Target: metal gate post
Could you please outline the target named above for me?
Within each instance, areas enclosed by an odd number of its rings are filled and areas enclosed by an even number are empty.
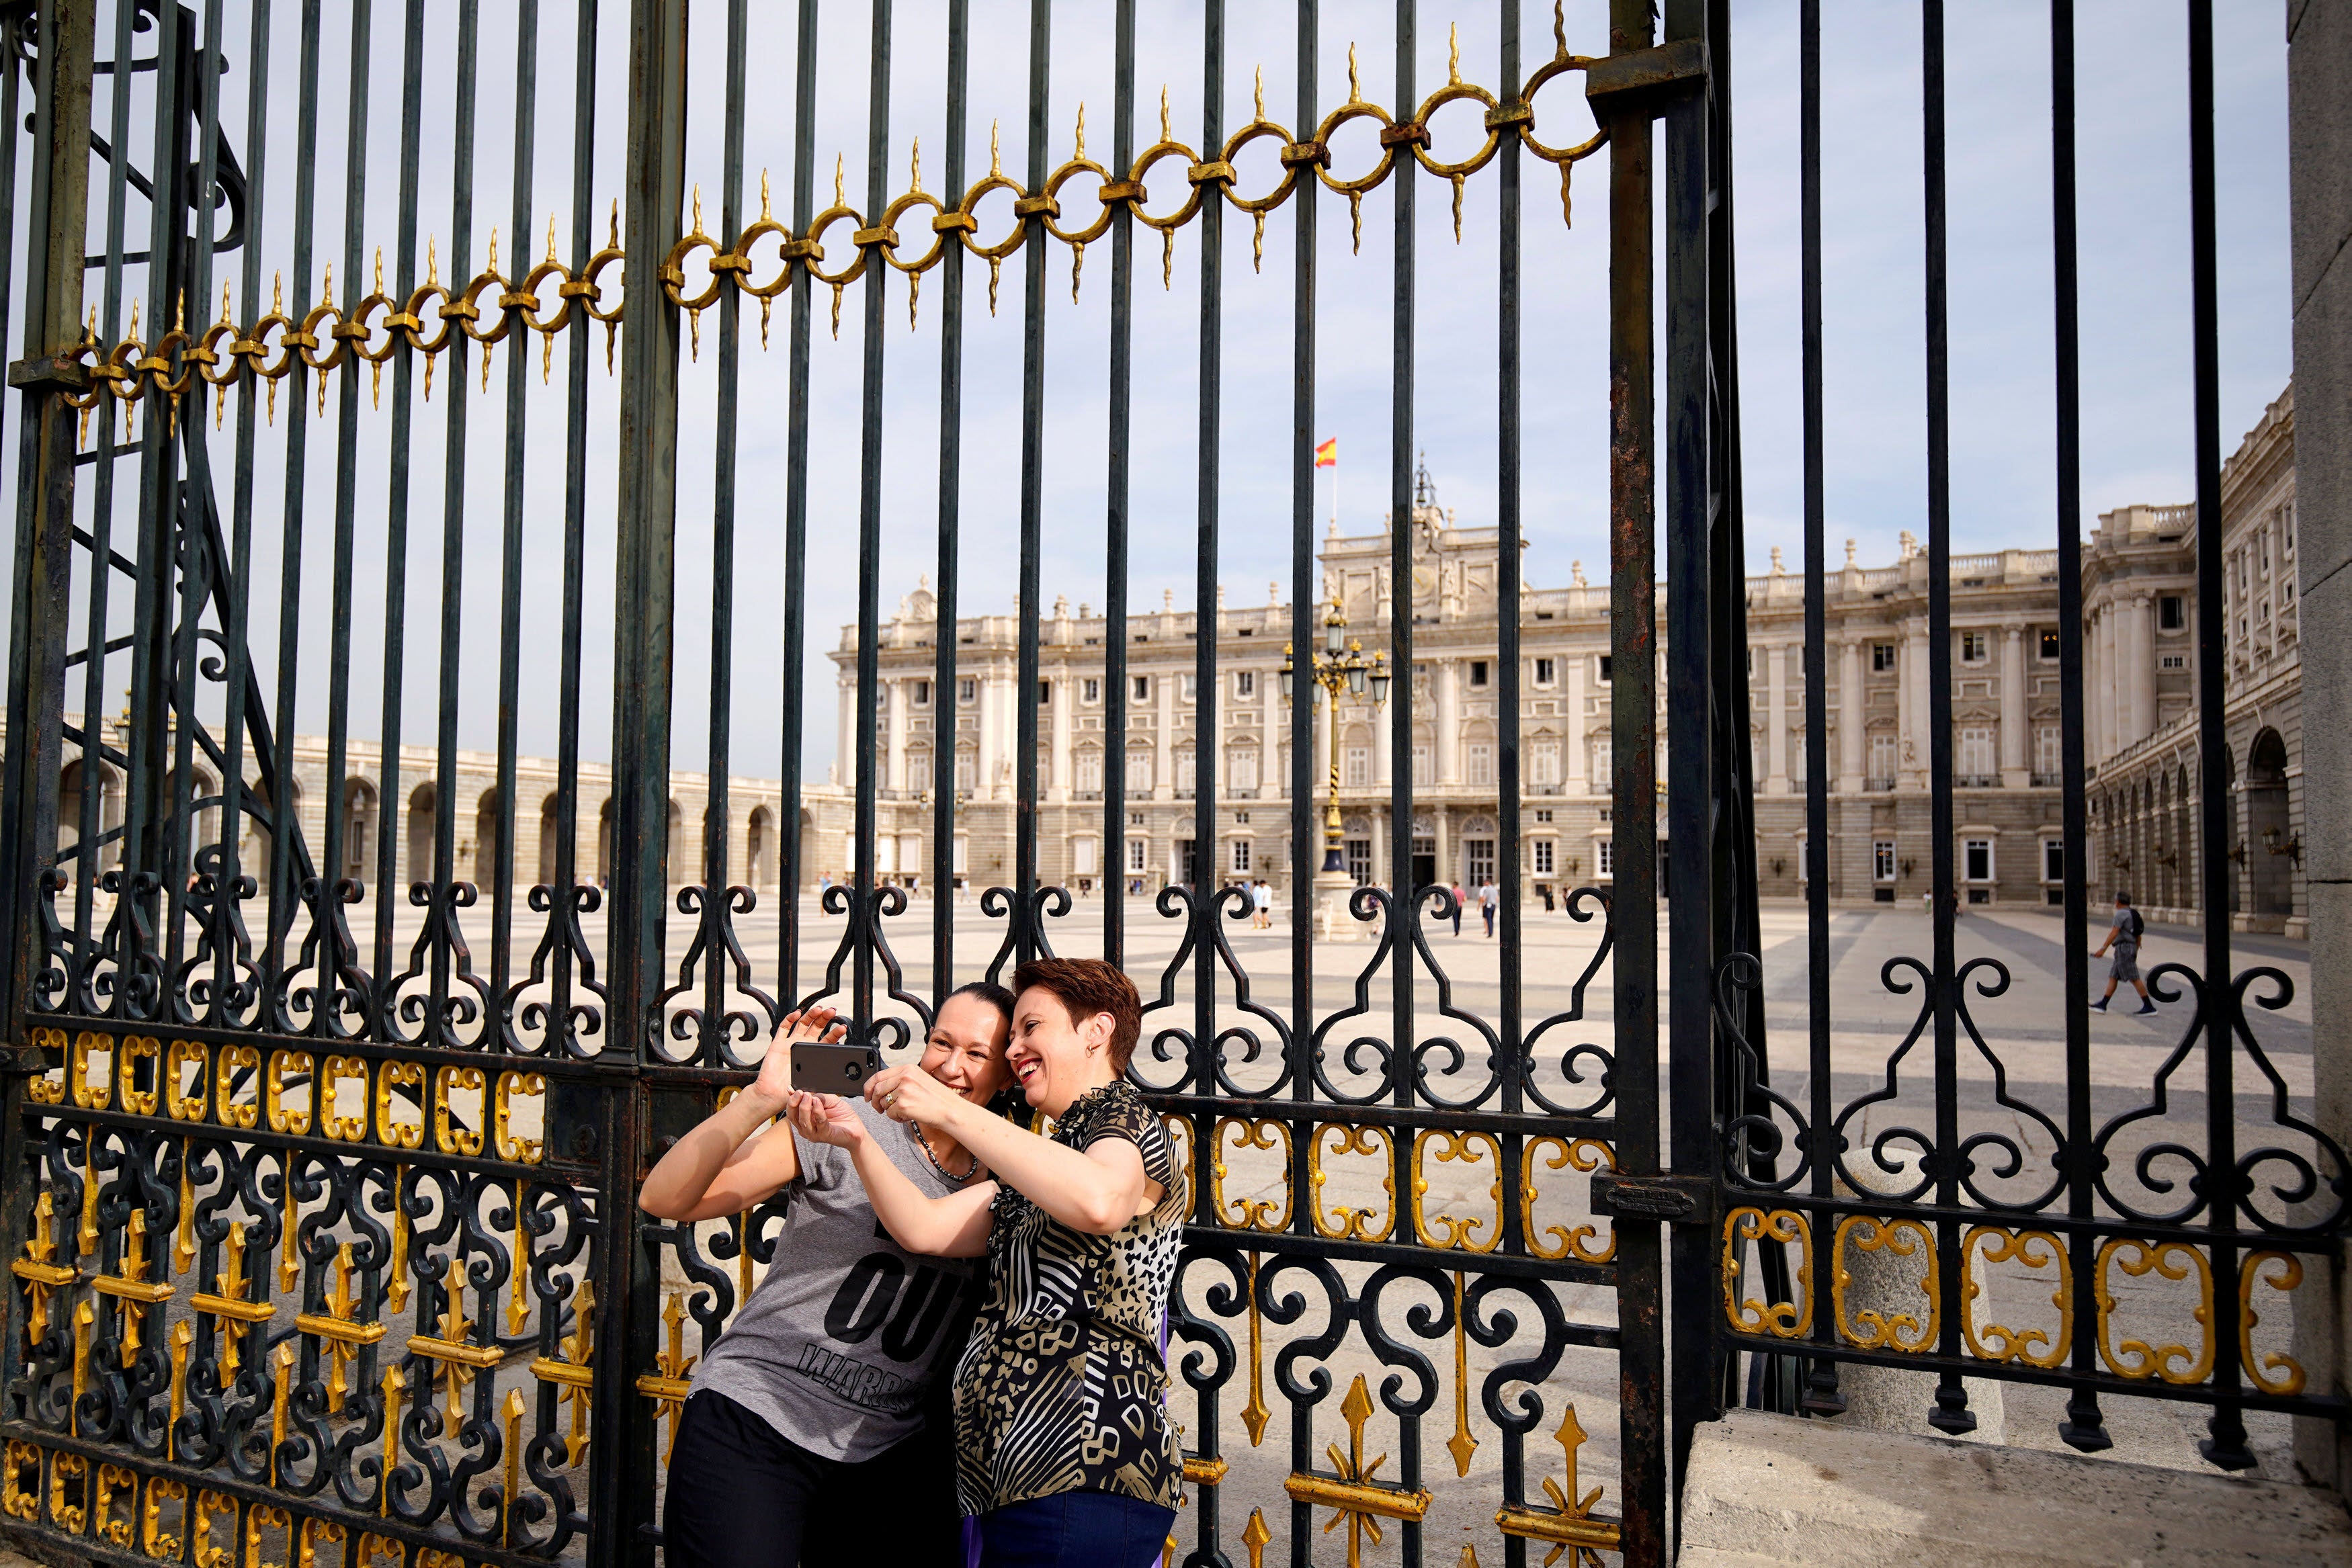
[[[66,399],[89,386],[86,369],[73,361],[81,329],[95,8],[79,4],[42,6],[34,77],[35,154],[26,234],[47,238],[26,260],[25,359],[9,366],[9,383],[20,392],[19,482],[12,624],[16,631],[9,652],[5,783],[0,783],[0,917],[7,936],[0,945],[0,1004],[6,1008],[0,1042],[0,1179],[8,1196],[0,1205],[0,1252],[18,1258],[32,1207],[34,1183],[16,1179],[23,1168],[25,1129],[21,1113],[27,1074],[44,1066],[25,1029],[27,1004],[46,955],[43,925],[34,914],[54,857],[79,413]],[[19,1292],[10,1289],[0,1304],[0,1344],[20,1345]],[[5,102],[16,104],[14,60]]]
[[[625,193],[626,291],[624,310],[617,507],[614,758],[615,823],[609,912],[611,995],[609,1047],[641,1070],[610,1095],[599,1200],[604,1343],[618,1353],[603,1358],[594,1408],[593,1528],[609,1563],[653,1563],[656,1429],[634,1387],[634,1371],[652,1364],[659,1291],[657,1260],[639,1243],[635,1196],[646,1134],[642,1071],[664,976],[678,388],[679,316],[661,287],[658,267],[678,236],[684,191],[687,0],[632,0]]]
[[[1655,760],[1654,371],[1650,115],[1648,106],[1628,93],[1609,105],[1611,294],[1611,589],[1612,818],[1616,861],[1610,915],[1613,931],[1614,1055],[1621,1126],[1616,1166],[1628,1177],[1659,1175],[1657,1033]],[[1621,1427],[1626,1568],[1654,1568],[1664,1563],[1667,1503],[1663,1397],[1665,1385],[1661,1226],[1630,1218],[1614,1222],[1619,1271]],[[1644,51],[1653,44],[1651,0],[1612,0],[1611,57]]]

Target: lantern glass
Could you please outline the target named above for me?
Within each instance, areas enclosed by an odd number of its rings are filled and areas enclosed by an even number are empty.
[[[1364,692],[1366,673],[1363,667],[1360,664],[1350,668],[1348,673],[1348,683],[1350,694],[1360,695]]]

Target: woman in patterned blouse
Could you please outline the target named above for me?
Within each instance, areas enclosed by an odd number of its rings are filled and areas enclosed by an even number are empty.
[[[1182,1479],[1181,1455],[1166,1406],[1167,1376],[1161,1334],[1187,1203],[1186,1184],[1161,1124],[1123,1077],[1140,1030],[1140,1000],[1124,973],[1098,960],[1040,959],[1019,967],[1008,1064],[1031,1107],[1054,1122],[1051,1138],[1025,1131],[958,1098],[918,1067],[892,1068],[869,1082],[867,1100],[894,1120],[942,1128],[977,1155],[995,1179],[942,1198],[927,1198],[876,1146],[848,1104],[832,1096],[797,1094],[790,1113],[803,1134],[847,1149],[881,1222],[902,1247],[920,1254],[988,1258],[987,1293],[955,1376],[959,1502],[981,1520],[982,1568],[1139,1568],[1158,1562],[1173,1521]]]

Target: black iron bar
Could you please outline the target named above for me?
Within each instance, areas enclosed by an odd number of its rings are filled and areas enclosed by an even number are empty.
[[[1041,591],[1045,325],[1045,279],[1048,248],[1045,214],[1041,209],[1023,215],[1024,277],[1016,607],[1019,620],[1015,689],[1013,896],[1006,914],[1015,958],[1025,961],[1037,951],[1038,887],[1037,833]],[[1052,0],[1031,0],[1025,190],[1042,192],[1048,172]],[[993,791],[993,779],[982,779],[982,791]],[[981,706],[983,737],[988,719],[985,702]]]
[[[1131,491],[1132,312],[1133,204],[1120,202],[1112,211],[1108,354],[1104,666],[1103,830],[1103,957],[1118,966],[1125,958],[1127,875],[1128,615]],[[1114,23],[1113,174],[1122,179],[1134,163],[1135,0],[1118,0]]]
[[[1949,436],[1944,42],[1942,0],[1924,0],[1922,10],[1923,202],[1925,217],[1926,450],[1928,591],[1927,685],[1936,1122],[1932,1177],[1938,1201],[1948,1206],[1958,1201],[1960,1170],[1957,1052],[1953,781],[1952,778]],[[1964,1330],[1959,1228],[1946,1224],[1936,1232],[1941,1267],[1941,1354],[1950,1358],[1961,1354]],[[1960,1377],[1948,1373],[1940,1379],[1928,1418],[1937,1429],[1957,1435],[1977,1426]]]
[[[155,559],[171,563],[163,588],[177,588],[177,604],[158,593],[155,633],[160,666],[153,698],[159,727],[153,733],[152,756],[170,756],[159,843],[164,925],[159,991],[149,1016],[159,1019],[177,1017],[186,942],[194,808],[198,796],[193,766],[197,618],[205,568],[201,534],[182,534],[183,518],[194,503],[180,468],[176,422],[165,409],[152,409],[142,426],[142,493],[163,551]],[[157,26],[153,183],[150,211],[154,235],[147,273],[152,336],[160,340],[185,304],[185,226],[190,210],[188,117],[183,93],[194,86],[183,30],[191,15],[179,5],[162,6]],[[171,715],[187,716],[187,722],[173,724]]]
[[[1202,188],[1197,391],[1193,748],[1194,767],[1192,918],[1195,934],[1190,1086],[1198,1093],[1213,1091],[1218,1077],[1216,924],[1220,917],[1225,863],[1219,853],[1218,787],[1223,748],[1217,653],[1222,617],[1218,591],[1222,477],[1223,233],[1224,190],[1213,183]],[[1202,159],[1219,158],[1224,141],[1225,6],[1223,0],[1205,0],[1202,8]],[[1214,1148],[1213,1123],[1196,1117],[1193,1142],[1197,1181],[1206,1176]]]
[[[495,812],[495,844],[477,843],[478,877],[483,854],[489,854],[492,908],[490,995],[492,1011],[481,1036],[483,1045],[505,1051],[517,1049],[511,984],[517,877],[514,852],[522,649],[521,604],[526,591],[523,552],[528,475],[526,441],[531,353],[529,332],[519,317],[507,317],[507,371]],[[509,290],[530,272],[539,24],[539,0],[518,0],[514,136],[510,199]],[[356,397],[356,377],[346,377],[346,398]]]
[[[448,411],[445,441],[438,683],[432,884],[424,931],[432,946],[426,1022],[432,1037],[450,1044],[467,1043],[456,1032],[454,981],[465,956],[456,937],[457,909],[473,901],[470,888],[461,889],[456,870],[457,787],[459,714],[463,689],[462,658],[467,450],[471,367],[464,332],[452,331],[446,350]],[[458,7],[451,237],[447,261],[450,283],[459,288],[470,277],[479,0],[461,0]]]
[[[385,828],[404,817],[402,758],[405,668],[409,537],[413,466],[403,455],[390,463],[386,489],[384,647],[380,716],[378,823],[375,883],[373,1037],[383,1040],[403,1038],[399,1007],[404,980],[394,955],[394,925],[398,909],[422,877],[413,863],[403,877],[403,834]],[[417,287],[417,257],[425,0],[407,0],[404,20],[400,175],[394,275],[396,298],[405,302]],[[415,428],[415,353],[404,350],[394,355],[390,446],[394,455],[409,453]],[[247,246],[249,296],[257,286],[258,246]],[[253,390],[248,380],[247,392],[248,416]],[[258,172],[253,178],[257,201]]]
[[[1318,216],[1321,187],[1315,166],[1300,168],[1295,195],[1291,585],[1289,662],[1294,670],[1289,710],[1290,883],[1288,894],[1292,975],[1290,1090],[1293,1100],[1307,1101],[1314,1096],[1314,937],[1322,913],[1316,905],[1313,878],[1322,862],[1322,840],[1314,802],[1318,763],[1313,694],[1321,688],[1307,678],[1318,643],[1320,601],[1315,523],[1318,398]],[[1311,140],[1319,122],[1319,0],[1299,0],[1297,8],[1297,136]],[[1309,1180],[1307,1148],[1293,1147],[1289,1177],[1295,1190],[1307,1190]],[[1302,1211],[1292,1216],[1293,1234],[1311,1233],[1311,1217]]]
[[[1830,916],[1832,848],[1828,799],[1827,631],[1825,603],[1825,489],[1823,459],[1821,136],[1821,0],[1801,0],[1801,306],[1805,622],[1806,834],[1801,868],[1806,878],[1809,1016],[1808,1086],[1811,1142],[1806,1152],[1811,1192],[1822,1199],[1834,1197],[1837,1155],[1826,1134],[1833,1121]],[[1806,1411],[1830,1416],[1845,1409],[1833,1361],[1813,1361],[1801,1399]],[[1827,1301],[1829,1272],[1817,1248],[1806,1249],[1807,1301]],[[1815,1312],[1812,1341],[1827,1344],[1834,1333],[1829,1314]]]
[[[1609,113],[1611,292],[1611,687],[1612,760],[1613,1066],[1618,1095],[1617,1168],[1629,1176],[1655,1175],[1660,1169],[1657,973],[1655,495],[1653,189],[1650,118],[1644,108],[1620,104]],[[1627,1568],[1663,1568],[1667,1511],[1663,1241],[1660,1226],[1620,1219],[1612,1228],[1618,1251],[1622,1504]],[[1611,0],[1611,57],[1647,49],[1654,37],[1650,0]]]
[[[194,61],[197,142],[191,193],[191,238],[187,250],[184,292],[191,330],[205,319],[211,291],[215,238],[213,200],[219,175],[219,95],[225,6],[214,3],[204,10],[204,42]],[[215,1019],[228,1016],[243,988],[244,934],[237,874],[237,843],[242,825],[243,782],[222,755],[218,841],[210,847],[217,857],[208,874],[212,882],[204,937],[213,967],[205,1005],[200,1009],[184,994],[181,1016]],[[201,497],[206,516],[201,537],[208,552],[219,542],[212,454],[204,422],[204,387],[200,378],[189,375],[189,392],[173,417],[186,422],[182,430],[192,497]],[[226,562],[212,559],[201,578],[206,593],[217,599]],[[89,629],[93,650],[102,645],[104,624],[95,622]],[[226,626],[227,606],[215,603],[215,620]],[[183,374],[194,369],[183,348],[180,361]],[[193,733],[196,727],[192,713],[184,719]],[[7,277],[5,262],[0,262],[0,279]]]
[[[1522,525],[1521,507],[1521,145],[1516,135],[1503,137],[1498,152],[1496,497],[1499,752],[1496,775],[1499,791],[1501,880],[1499,978],[1501,1049],[1494,1067],[1505,1112],[1521,1111],[1527,1065],[1523,1039],[1524,1013],[1521,703]],[[1500,102],[1516,105],[1521,95],[1520,8],[1515,0],[1499,4]],[[1516,1133],[1500,1140],[1500,1190],[1519,1192],[1525,1140]],[[1505,1203],[1502,1209],[1502,1247],[1515,1252],[1525,1244],[1521,1207]],[[1507,1462],[1507,1488],[1519,1481],[1515,1466]]]
[[[1717,961],[1712,828],[1718,800],[1714,705],[1715,563],[1712,558],[1711,481],[1721,456],[1711,441],[1708,219],[1711,191],[1706,97],[1685,95],[1665,110],[1664,267],[1666,352],[1664,485],[1666,577],[1666,836],[1661,889],[1668,902],[1668,1163],[1677,1172],[1702,1168],[1713,1153],[1717,1122],[1714,994]],[[1718,1239],[1668,1231],[1670,1463],[1677,1481],[1695,1425],[1716,1415],[1717,1396],[1710,1364]],[[1664,32],[1668,41],[1698,37],[1703,27],[1703,0],[1667,0]]]
[[[859,508],[857,682],[852,756],[842,760],[854,773],[856,807],[854,900],[851,911],[854,1034],[871,1039],[875,1015],[872,991],[882,906],[877,882],[877,799],[885,760],[876,744],[879,691],[878,664],[884,382],[887,361],[885,314],[889,268],[877,249],[866,257],[863,350]],[[887,204],[891,0],[873,0],[870,47],[866,214],[877,224]]]
[[[624,287],[615,525],[612,828],[608,1048],[637,1070],[657,1057],[653,1038],[663,977],[673,669],[680,312],[657,286]],[[601,1344],[621,1354],[598,1357],[591,1451],[600,1467],[590,1489],[592,1538],[635,1568],[651,1568],[658,1447],[653,1424],[640,1418],[631,1369],[654,1364],[661,1286],[658,1260],[641,1241],[635,1189],[649,1135],[637,1094],[607,1095],[599,1145],[597,1280]],[[687,0],[632,0],[629,20],[625,253],[643,258],[667,256],[678,238],[686,189]],[[787,686],[786,712],[797,707],[799,692]],[[788,609],[800,589],[787,582]]]
[[[1412,570],[1415,329],[1416,322],[1415,169],[1410,145],[1387,149],[1396,160],[1392,248],[1390,492],[1391,641],[1394,701],[1391,713],[1390,887],[1392,932],[1390,1095],[1399,1106],[1412,1103],[1415,969],[1414,954],[1420,890],[1412,883],[1413,717],[1417,672],[1413,664]],[[1413,0],[1398,0],[1395,16],[1395,102],[1408,116],[1414,102],[1417,16]],[[1410,1180],[1406,1156],[1399,1152],[1394,1161],[1400,1192]],[[1339,721],[1335,700],[1328,716],[1335,728]]]
[[[353,580],[361,407],[361,379],[352,366],[341,376],[337,424],[326,774],[317,921],[326,935],[321,948],[324,971],[310,1020],[313,1034],[345,1037],[357,1031],[343,1019],[347,1005],[365,1029],[365,987],[346,988],[352,958],[343,908],[349,856],[346,839],[351,815],[347,780]],[[362,298],[373,0],[354,0],[348,14],[350,42],[344,200],[343,299],[347,313]],[[506,612],[517,612],[511,594]],[[292,727],[290,713],[280,727]]]
[[[565,300],[568,343],[563,564],[558,719],[557,837],[550,911],[552,972],[542,1050],[549,1055],[588,1053],[585,1032],[572,1013],[575,963],[583,966],[581,983],[593,988],[593,959],[580,940],[575,912],[591,905],[581,891],[577,866],[583,613],[588,476],[588,380],[594,346],[587,299],[575,298]],[[574,277],[585,270],[593,247],[597,0],[576,0],[573,189],[569,246]]]
[[[94,412],[99,425],[99,456],[93,479],[86,623],[90,647],[104,648],[108,632],[117,456],[140,451],[138,444],[115,441],[121,409],[116,400],[105,398]],[[73,1001],[92,1011],[100,1011],[95,991],[85,988],[95,963],[90,931],[100,851],[97,838],[103,825],[100,811],[105,765],[95,746],[85,742],[80,768],[81,789],[76,829],[81,852],[75,869]],[[102,346],[120,341],[128,158],[108,160],[106,263],[102,288]],[[95,653],[84,671],[83,721],[86,735],[101,736],[105,718],[107,659]],[[111,143],[120,149],[129,146],[131,98],[136,78],[121,70],[110,78]],[[117,7],[112,47],[116,60],[131,57],[133,5],[121,3]],[[126,998],[119,989],[109,1010],[120,1009]]]
[[[304,981],[287,967],[286,946],[306,893],[298,878],[297,850],[300,836],[293,757],[300,658],[301,577],[310,373],[297,356],[281,389],[286,393],[288,416],[276,632],[278,655],[278,687],[270,716],[275,719],[271,797],[273,839],[270,855],[269,948],[263,972],[273,1022],[290,1032],[308,1032],[294,1016],[293,1000]],[[307,314],[311,298],[316,173],[319,5],[306,0],[301,20],[295,177],[293,284],[289,313],[298,322]],[[273,277],[272,308],[276,309],[278,284]],[[134,726],[146,720],[134,710]]]
[[[2231,967],[2229,911],[2237,796],[2217,782],[2231,775],[2223,689],[2227,660],[2219,371],[2213,35],[2210,0],[2188,0],[2189,180],[2199,653],[2197,663],[2204,949],[2201,1023],[2206,1066],[2207,1145],[2203,1166],[2213,1284],[2211,1414],[2200,1453],[2222,1469],[2253,1467],[2242,1416],[2239,1274],[2242,1259],[2234,1239],[2239,1206],[2249,1186],[2238,1161],[2233,1077],[2239,1000]]]
[[[957,764],[961,737],[957,690],[960,642],[960,554],[965,247],[950,235],[940,258],[940,344],[938,530],[931,735],[932,855],[932,1002],[935,1011],[954,987],[955,848],[960,794]],[[965,189],[968,130],[967,84],[970,46],[969,0],[950,0],[948,19],[945,188],[950,193]],[[1112,464],[1121,462],[1118,426],[1119,404],[1113,402]],[[1107,905],[1107,918],[1115,925],[1115,912]]]
[[[2087,1222],[2095,1213],[2098,1173],[2094,1134],[2088,1005],[2087,813],[2085,809],[2081,545],[2081,452],[2074,0],[2052,0],[2052,119],[2054,404],[2058,608],[2060,654],[2064,984],[2067,1103],[2067,1210],[2072,1218]],[[2082,1381],[2072,1385],[2060,1436],[2077,1449],[2094,1452],[2111,1447],[2095,1389]],[[2071,1239],[2075,1322],[2097,1322],[2097,1237],[2080,1231]],[[2071,1364],[2085,1380],[2098,1373],[2095,1334],[2080,1334],[2072,1351]]]
[[[729,957],[733,943],[730,878],[732,664],[740,357],[741,290],[730,287],[719,290],[717,392],[714,413],[713,499],[708,786],[700,918],[702,944],[701,1018],[691,1056],[699,1061],[738,1066],[728,1015]],[[742,230],[745,99],[748,59],[746,0],[730,0],[727,10],[720,232],[732,237]],[[692,977],[682,971],[677,982],[683,987]]]
[[[1397,703],[1392,755],[1397,792],[1391,802],[1391,888],[1395,897],[1394,1019],[1391,1064],[1394,1103],[1412,1105],[1419,1080],[1415,1019],[1416,955],[1421,920],[1421,890],[1412,885],[1411,786],[1412,580],[1409,557],[1416,532],[1414,469],[1417,307],[1417,164],[1412,142],[1393,143],[1395,203],[1392,305],[1394,332],[1391,395],[1391,594],[1393,635],[1402,639],[1394,656],[1398,678],[1391,689],[1404,693]],[[1417,120],[1417,0],[1397,0],[1395,28],[1395,113]],[[1396,1414],[1399,1427],[1399,1484],[1410,1490],[1422,1486],[1419,1416],[1384,1394],[1381,1402]],[[1412,1139],[1392,1139],[1392,1165],[1399,1193],[1412,1190]],[[1419,1520],[1401,1521],[1399,1552],[1406,1563],[1420,1563],[1423,1534]],[[1331,694],[1328,718],[1336,734],[1339,722],[1339,691]]]
[[[805,598],[811,281],[808,267],[796,267],[791,286],[784,520],[783,632],[780,767],[780,831],[779,997],[799,998],[800,887],[803,875],[803,759],[806,624]],[[796,36],[792,221],[796,234],[806,235],[814,220],[814,134],[818,26],[816,0],[801,0]],[[947,609],[942,608],[940,626],[952,627]]]

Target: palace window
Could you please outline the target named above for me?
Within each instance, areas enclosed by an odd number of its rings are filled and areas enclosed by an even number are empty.
[[[1873,841],[1873,869],[1874,880],[1880,883],[1893,883],[1896,873],[1895,841],[1881,839]]]
[[[2163,595],[2158,598],[2158,622],[2160,630],[2176,631],[2185,628],[2185,601],[2181,595]]]
[[[1989,727],[1973,727],[1961,729],[1958,739],[1958,770],[1964,779],[1991,778],[1996,771],[1994,730]]]
[[[1985,662],[1988,657],[1989,640],[1987,634],[1979,630],[1961,632],[1960,643],[1961,657],[1964,663],[1978,664]]]
[[[1148,868],[1148,841],[1141,838],[1132,838],[1128,841],[1128,856],[1127,868],[1129,873],[1142,873]]]
[[[1474,741],[1466,746],[1467,782],[1473,786],[1490,787],[1494,784],[1494,769],[1493,747],[1490,742]]]
[[[1544,789],[1557,787],[1560,782],[1560,757],[1559,743],[1555,740],[1538,740],[1530,745],[1528,756],[1528,782],[1531,788]]]
[[[1245,875],[1252,872],[1253,841],[1244,838],[1231,840],[1230,868],[1233,873]]]
[[[976,702],[978,690],[976,677],[961,677],[958,682],[958,700],[960,704],[969,706]]]
[[[918,680],[909,683],[911,706],[918,707],[928,707],[930,703],[930,682],[927,680]]]
[[[1130,687],[1131,700],[1139,703],[1149,701],[1150,695],[1150,676],[1139,674],[1130,677]]]
[[[1595,874],[1598,879],[1605,881],[1613,877],[1613,839],[1603,837],[1594,840],[1595,862]]]
[[[1234,672],[1233,678],[1234,695],[1239,699],[1252,698],[1255,694],[1255,672],[1250,669]]]
[[[1597,669],[1597,682],[1603,685],[1612,684],[1612,656],[1609,654],[1598,655]]]
[[[1555,875],[1556,841],[1549,839],[1535,839],[1531,842],[1533,874],[1543,877]]]
[[[2044,628],[2038,632],[2039,658],[2044,662],[2057,662],[2061,657],[2061,642],[2059,631],[2054,628]]]
[[[1343,749],[1343,781],[1349,788],[1368,788],[1371,781],[1371,758],[1370,746],[1349,745]]]
[[[1871,651],[1871,667],[1874,672],[1890,672],[1896,668],[1896,649],[1894,643],[1873,643]]]
[[[1554,685],[1556,680],[1556,660],[1547,657],[1538,657],[1533,661],[1533,684],[1539,687],[1549,687]]]
[[[1489,674],[1489,663],[1484,660],[1473,660],[1469,665],[1469,685],[1474,688],[1484,688],[1488,685]]]
[[[1972,838],[1964,841],[1964,878],[1969,883],[1983,883],[1994,880],[1993,841],[1984,838]]]
[[[1081,700],[1084,705],[1092,706],[1099,703],[1101,699],[1101,682],[1099,677],[1085,677],[1081,684]]]

